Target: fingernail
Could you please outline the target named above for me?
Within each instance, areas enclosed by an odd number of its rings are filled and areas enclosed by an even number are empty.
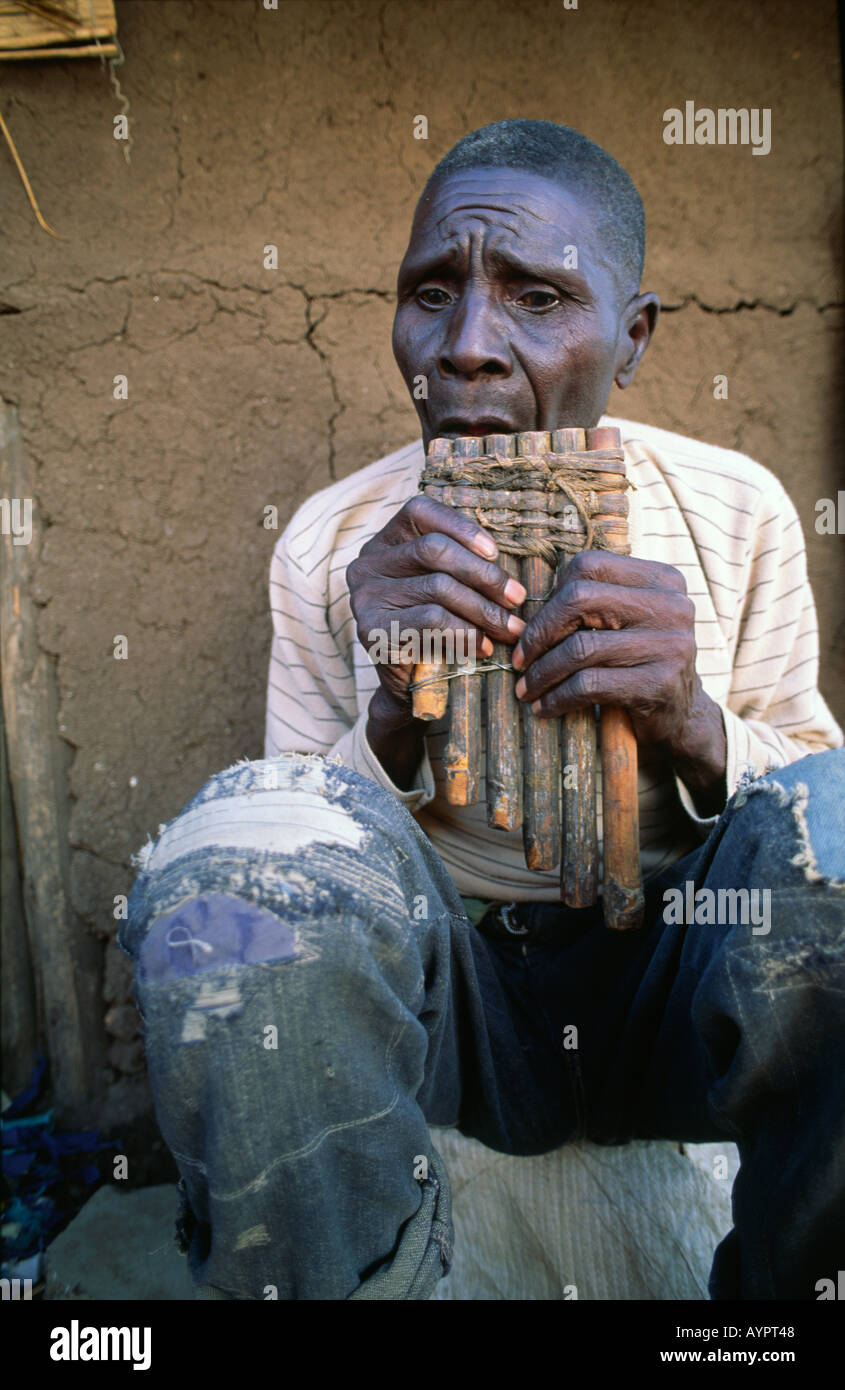
[[[480,534],[473,543],[478,552],[489,558],[495,558],[499,552],[493,540],[486,536]]]
[[[513,665],[517,669],[522,669],[524,662],[524,656],[521,648],[518,644],[514,649],[511,660]]]
[[[524,678],[521,678],[517,683],[515,687],[515,693],[518,698],[523,698],[526,691],[526,683]]]
[[[530,707],[532,711],[535,715],[539,715],[541,711],[541,701],[537,700]]]
[[[494,646],[492,642],[488,637],[484,636],[481,645],[481,651],[484,656],[491,656],[494,650]]]
[[[505,587],[505,596],[512,602],[518,605],[522,604],[525,600],[527,592],[521,583],[511,577],[508,581]]]
[[[508,630],[514,635],[519,636],[524,630],[527,624],[517,616],[513,615],[508,617],[507,624]]]

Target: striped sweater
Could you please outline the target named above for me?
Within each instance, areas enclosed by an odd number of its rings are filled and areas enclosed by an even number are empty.
[[[683,573],[696,610],[697,668],[705,691],[721,708],[726,733],[728,795],[734,791],[744,769],[759,775],[812,752],[843,745],[843,735],[817,689],[818,631],[800,521],[781,483],[764,467],[741,454],[625,420],[604,416],[601,422],[621,429],[631,490],[629,532],[632,554],[674,566]],[[336,755],[347,765],[388,788],[412,813],[435,847],[462,895],[492,900],[559,900],[558,871],[534,872],[524,866],[521,833],[489,829],[486,822],[482,777],[482,802],[467,808],[449,806],[443,793],[442,761],[447,735],[445,719],[432,724],[412,790],[397,789],[365,740],[368,702],[379,684],[376,670],[357,637],[344,574],[361,548],[416,491],[424,457],[420,440],[319,491],[299,508],[275,546],[269,575],[273,633],[267,696],[265,757],[289,750]],[[698,816],[690,794],[667,761],[639,747],[639,799],[642,870],[646,878],[693,849],[716,821]]]

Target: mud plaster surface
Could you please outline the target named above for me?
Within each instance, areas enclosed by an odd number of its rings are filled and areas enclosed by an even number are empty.
[[[306,495],[416,436],[415,416],[390,355],[393,285],[416,195],[437,158],[466,130],[504,116],[530,115],[569,122],[608,147],[642,188],[650,224],[645,286],[658,291],[667,307],[636,386],[610,399],[610,410],[751,453],[782,478],[796,503],[807,539],[822,631],[823,690],[842,719],[841,540],[814,534],[815,499],[835,495],[842,299],[836,254],[842,150],[834,4],[706,2],[680,8],[674,0],[583,0],[576,12],[550,0],[491,3],[282,3],[274,13],[249,0],[116,0],[125,65],[117,73],[130,103],[131,165],[111,132],[120,107],[97,60],[4,64],[2,107],[47,220],[69,240],[56,242],[38,229],[7,152],[1,149],[0,390],[19,406],[43,536],[30,555],[42,646],[55,657],[60,706],[57,736],[73,750],[68,782],[73,904],[104,942],[104,1003],[115,1039],[105,1076],[140,1070],[143,1056],[127,1022],[127,972],[113,945],[112,898],[131,884],[130,854],[218,768],[261,753],[269,639],[267,568],[277,532],[262,527],[265,505],[277,506],[280,528]],[[702,105],[772,108],[772,151],[664,145],[662,111],[690,99]],[[265,244],[278,245],[279,270],[262,268]],[[112,398],[114,374],[128,375],[128,400]],[[713,399],[714,375],[728,376],[729,399]],[[112,658],[115,635],[128,637],[128,661]],[[429,139],[413,139],[415,115],[428,116]]]

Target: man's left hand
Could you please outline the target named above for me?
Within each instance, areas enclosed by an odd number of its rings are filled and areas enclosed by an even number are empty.
[[[684,575],[671,565],[590,549],[574,555],[566,569],[563,584],[528,622],[512,654],[515,668],[525,671],[515,690],[539,715],[556,716],[593,704],[619,706],[628,710],[638,742],[657,746],[671,757],[692,792],[714,787],[724,777],[726,749],[721,710],[704,692],[696,671],[695,606],[687,595]]]

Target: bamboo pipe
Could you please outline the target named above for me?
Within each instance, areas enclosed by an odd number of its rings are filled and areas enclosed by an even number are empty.
[[[446,675],[448,667],[444,661],[418,662],[413,673],[412,682],[427,682],[412,693],[412,705],[414,717],[424,721],[438,720],[445,715],[449,696],[449,681],[437,678]],[[428,460],[448,458],[452,451],[452,440],[444,438],[436,438],[429,443]],[[442,500],[440,491],[429,486],[425,490],[425,494]]]
[[[641,926],[644,905],[640,865],[637,760],[637,744],[629,715],[623,708],[603,707],[601,711],[600,734],[602,766],[603,856],[603,906],[606,926],[615,930],[628,930]],[[619,430],[603,427],[587,431],[587,449],[618,448],[620,443]],[[618,553],[629,553],[626,524],[624,538],[616,541],[612,548]]]
[[[445,748],[443,764],[446,800],[451,804],[463,806],[473,804],[480,799],[481,733],[481,677],[474,675],[476,661],[469,659],[458,677],[451,681],[449,739]],[[482,438],[468,436],[455,439],[451,450],[454,457],[473,458],[482,456],[484,451]],[[458,508],[473,508],[476,504],[476,491],[468,487],[454,486],[450,502]]]
[[[486,789],[488,825],[508,832],[517,830],[523,821],[523,767],[520,703],[515,694],[515,678],[510,670],[493,670],[486,674]],[[512,457],[517,453],[514,435],[491,435],[484,439],[484,453],[491,456]],[[520,579],[519,557],[501,552],[497,563],[513,578]],[[513,648],[507,644],[496,642],[490,661],[510,665]]]
[[[579,908],[595,905],[598,897],[599,860],[597,826],[596,773],[597,730],[594,707],[567,712],[564,716],[561,727],[563,779],[563,838],[561,860],[561,897],[568,906]],[[554,452],[584,452],[588,446],[584,429],[562,429],[553,432],[552,441]],[[558,584],[563,583],[568,557],[562,556],[558,572]]]
[[[561,846],[560,803],[560,751],[558,721],[535,715],[523,703],[524,755],[524,800],[523,843],[527,867],[537,870],[550,870],[560,862]],[[541,608],[555,587],[555,569],[539,556],[525,555],[521,561],[521,580],[528,596],[524,605],[523,616],[526,622]],[[549,432],[530,431],[517,434],[517,455],[548,454],[551,442]],[[525,512],[523,518],[525,535],[543,537],[545,517],[540,513]]]

